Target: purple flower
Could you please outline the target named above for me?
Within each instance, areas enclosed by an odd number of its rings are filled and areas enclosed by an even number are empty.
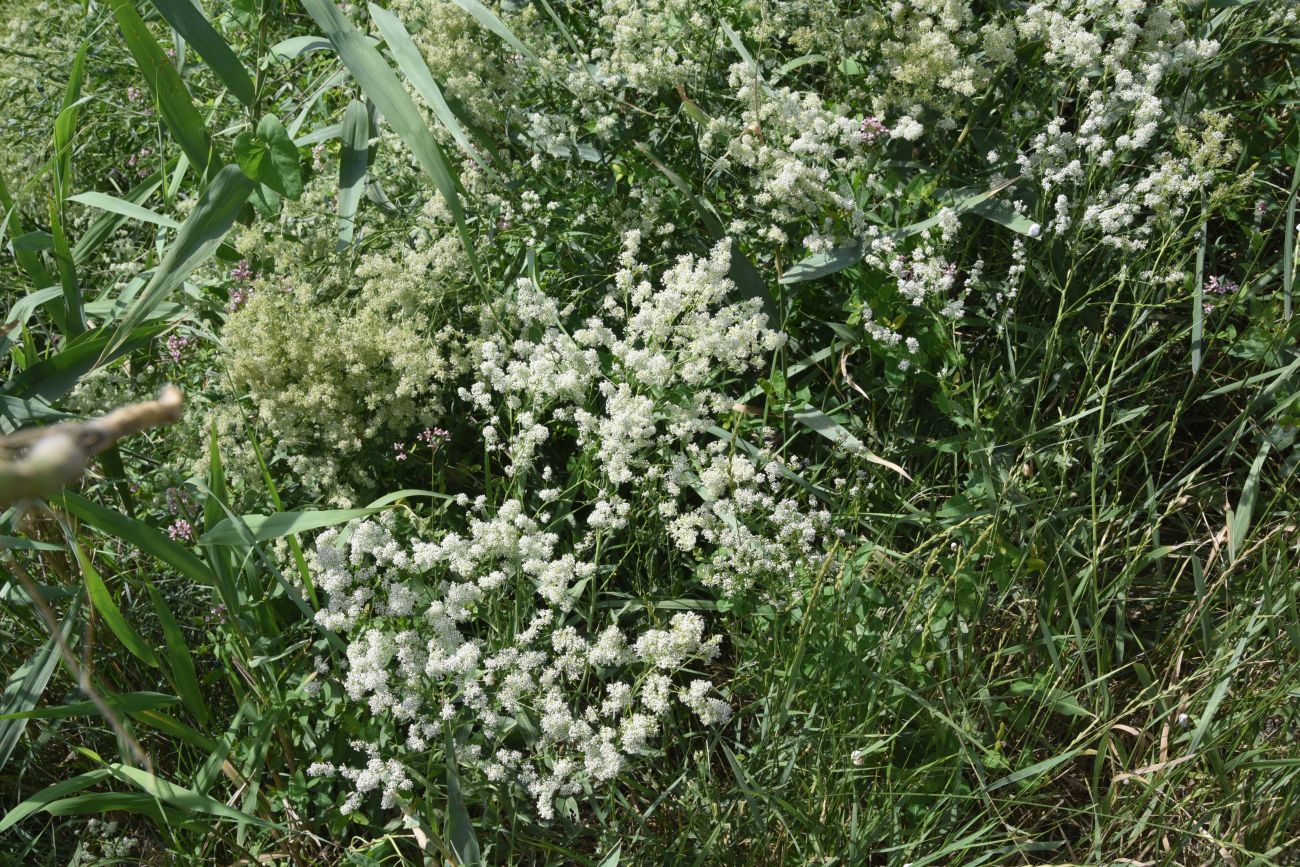
[[[172,540],[187,541],[193,541],[195,537],[194,530],[191,524],[186,519],[177,519],[168,529],[169,536]]]
[[[180,336],[173,334],[169,336],[166,344],[167,348],[167,353],[173,363],[178,363],[182,360],[184,348],[194,343],[194,338],[187,336]]]
[[[251,281],[253,277],[253,273],[250,264],[247,260],[240,260],[235,267],[230,270],[229,275],[230,279],[240,282],[246,283]]]
[[[1204,284],[1204,291],[1211,294],[1218,295],[1225,295],[1235,292],[1240,288],[1239,284],[1225,278],[1222,279],[1217,276],[1213,276]]]
[[[886,127],[877,117],[867,117],[862,122],[859,131],[859,135],[863,143],[867,145],[873,144],[883,135],[888,131]]]

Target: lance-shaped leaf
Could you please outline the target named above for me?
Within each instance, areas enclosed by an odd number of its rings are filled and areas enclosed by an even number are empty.
[[[418,109],[380,54],[342,14],[331,0],[303,0],[304,6],[335,47],[340,57],[367,96],[372,100],[397,134],[412,151],[420,165],[430,176],[448,204],[476,278],[478,274],[478,264],[451,166],[445,154],[423,121]]]
[[[231,93],[245,106],[252,106],[255,99],[254,83],[224,38],[215,30],[192,0],[152,0],[153,4],[176,31],[204,60]]]
[[[110,0],[112,11],[126,42],[128,48],[155,98],[160,116],[180,145],[192,164],[203,169],[220,168],[221,160],[214,150],[204,122],[178,72],[166,56],[134,7],[132,0]]]
[[[338,203],[338,242],[340,249],[351,245],[354,236],[356,216],[363,191],[368,168],[370,131],[368,113],[364,103],[354,99],[345,110],[342,127]]]
[[[447,102],[409,34],[399,19],[391,12],[372,3],[369,7],[371,14],[394,58],[410,83],[430,107],[435,115],[466,153],[485,169],[490,167],[476,151],[457,117]]]
[[[116,349],[134,327],[147,319],[151,311],[197,267],[211,257],[234,222],[240,209],[255,187],[254,183],[236,166],[226,166],[216,176],[204,192],[195,208],[182,226],[174,242],[168,249],[145,289],[118,326],[109,350]]]

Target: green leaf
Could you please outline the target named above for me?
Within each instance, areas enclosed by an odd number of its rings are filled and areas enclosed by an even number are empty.
[[[153,4],[172,27],[204,60],[229,91],[245,106],[252,107],[255,100],[255,90],[253,82],[247,72],[223,37],[214,29],[197,6],[195,0],[152,0]]]
[[[249,177],[264,184],[276,192],[294,200],[298,199],[303,191],[298,150],[283,125],[276,116],[267,114],[260,120],[255,134],[245,131],[237,137],[234,146],[235,158],[243,172]]]
[[[119,344],[114,345],[114,335],[89,332],[66,345],[64,349],[21,372],[5,385],[4,390],[11,396],[52,402],[69,392],[82,377],[91,371],[145,345],[153,338],[167,328],[166,324],[159,323],[143,326],[126,333]]]
[[[445,99],[439,86],[432,76],[418,49],[400,20],[390,11],[371,3],[369,7],[371,15],[389,48],[392,55],[410,83],[430,107],[437,118],[448,130],[454,139],[469,156],[485,169],[489,168],[487,163],[476,151],[457,117]]]
[[[1251,522],[1255,501],[1258,495],[1261,471],[1270,449],[1270,443],[1265,439],[1248,472],[1236,510],[1232,513],[1229,537],[1229,549],[1230,559],[1235,561],[1245,541]]]
[[[621,859],[621,848],[622,842],[620,839],[603,859],[599,863],[598,867],[618,867]]]
[[[333,48],[329,40],[320,37],[304,35],[286,39],[271,47],[270,52],[273,56],[285,59],[295,59],[312,52],[329,50]]]
[[[467,226],[454,175],[446,156],[424,123],[419,111],[397,78],[374,47],[368,44],[357,29],[344,17],[331,0],[303,0],[304,6],[334,45],[340,57],[367,96],[374,102],[393,129],[412,151],[420,165],[430,176],[446,201],[460,235],[475,278],[479,279],[478,261]]]
[[[74,535],[69,534],[68,539],[73,548],[80,566],[89,597],[91,602],[109,628],[126,649],[142,661],[153,667],[159,667],[159,661],[155,652],[128,623],[117,606],[102,578],[92,564]]]
[[[89,787],[111,776],[110,770],[103,768],[98,768],[58,782],[41,790],[18,804],[6,813],[0,820],[0,833],[4,832],[28,816],[44,809],[50,804],[69,795]]]
[[[268,541],[292,534],[307,532],[375,514],[383,510],[383,506],[355,509],[300,512],[283,512],[270,515],[251,514],[239,518],[251,533],[253,540],[259,542]],[[246,541],[239,524],[226,517],[198,540],[204,545],[239,545]]]
[[[843,270],[860,261],[864,255],[862,249],[856,245],[838,247],[828,252],[814,254],[791,266],[782,276],[779,281],[784,286],[814,280]]]
[[[1031,237],[1037,237],[1041,230],[1040,226],[1024,215],[1019,213],[1009,206],[993,199],[978,202],[970,207],[969,211],[978,215],[990,221],[1006,227],[1018,233]]]
[[[368,169],[370,128],[367,109],[363,103],[353,99],[345,110],[341,136],[342,145],[339,169],[338,216],[338,242],[340,248],[350,246],[354,237],[356,217]]]
[[[63,492],[56,501],[65,510],[114,539],[126,541],[161,561],[182,575],[197,583],[214,587],[216,582],[210,570],[198,558],[182,545],[164,535],[153,527],[143,522],[120,514],[70,492]]]
[[[151,311],[197,267],[212,256],[231,227],[255,186],[254,182],[235,166],[226,166],[220,170],[209,186],[205,189],[193,211],[186,220],[152,276],[149,283],[119,325],[114,336],[114,344],[147,318]]]
[[[870,462],[889,469],[909,480],[910,476],[901,466],[882,458],[867,450],[864,444],[846,429],[824,413],[809,406],[803,410],[792,415],[794,419],[820,435],[845,448],[851,453],[862,457]]]
[[[165,803],[191,813],[200,813],[234,821],[243,824],[251,824],[267,828],[283,829],[279,826],[235,809],[217,800],[172,783],[143,770],[118,763],[109,763],[108,768],[112,775],[139,788],[146,793]]]
[[[1193,375],[1199,372],[1203,357],[1203,334],[1204,300],[1203,292],[1204,282],[1204,264],[1207,242],[1207,223],[1201,222],[1200,239],[1196,260],[1192,297],[1191,360],[1191,367]]]
[[[164,634],[167,651],[167,657],[174,687],[180,695],[186,707],[200,724],[206,725],[211,717],[203,696],[203,692],[197,677],[192,657],[179,626],[161,594],[152,584],[148,584],[147,589]]]
[[[1009,685],[1009,693],[1015,696],[1028,696],[1052,710],[1058,713],[1069,716],[1093,716],[1093,714],[1080,704],[1070,693],[1060,689],[1043,686],[1038,686],[1028,681],[1018,680]]]
[[[448,807],[446,820],[448,841],[459,862],[464,867],[473,867],[482,863],[481,852],[461,791],[456,762],[456,753],[450,730],[447,734],[446,763],[448,799]]]
[[[42,696],[59,658],[58,641],[52,634],[25,664],[16,669],[9,678],[0,701],[0,708],[6,713],[19,713],[34,708]],[[16,718],[0,721],[0,770],[4,767],[17,744],[27,724],[25,719]],[[80,611],[79,602],[74,600],[60,626],[60,636],[63,641],[67,642]],[[0,830],[7,826],[0,821]]]
[[[171,218],[134,203],[99,192],[87,192],[68,197],[68,200],[133,219],[155,224],[166,228],[179,229],[181,224]]]
[[[102,701],[110,710],[126,713],[171,706],[181,702],[177,697],[155,692],[133,692],[103,696]],[[1,714],[0,720],[65,718],[79,716],[95,716],[101,713],[100,707],[93,701],[87,700],[63,705],[38,708],[23,712]]]
[[[538,61],[537,56],[523,43],[512,32],[498,17],[477,0],[452,0],[459,6],[473,17],[482,26],[498,36],[518,52],[535,63]]]
[[[80,263],[100,248],[108,239],[128,218],[125,214],[109,212],[94,221],[73,247],[72,256],[74,262]],[[143,180],[118,201],[138,206],[149,199],[162,185],[164,178],[164,170],[157,170]],[[174,157],[166,162],[166,168],[174,165],[178,157]]]
[[[129,49],[157,103],[159,114],[192,164],[204,171],[220,168],[223,162],[215,152],[205,124],[182,80],[135,9],[132,0],[110,0],[112,11]]]

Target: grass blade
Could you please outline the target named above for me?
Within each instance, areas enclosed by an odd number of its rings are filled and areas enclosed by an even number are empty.
[[[1261,470],[1270,450],[1270,443],[1265,439],[1249,470],[1238,505],[1232,516],[1228,539],[1230,560],[1235,561],[1248,533],[1256,500],[1259,492]]]
[[[1203,360],[1204,278],[1204,264],[1207,241],[1207,224],[1203,222],[1200,233],[1200,242],[1196,258],[1195,273],[1192,294],[1191,363],[1192,374],[1198,373]]]
[[[153,585],[149,584],[147,588],[154,608],[161,625],[167,650],[167,657],[174,687],[179,694],[186,707],[200,724],[206,725],[210,718],[210,712],[203,698],[202,689],[198,681],[192,657],[180,628],[161,594]]]
[[[1290,193],[1287,204],[1283,243],[1282,266],[1284,318],[1290,320],[1293,314],[1293,290],[1295,274],[1295,256],[1297,196],[1300,195],[1300,153],[1298,153]]]
[[[43,809],[51,803],[89,787],[111,776],[110,772],[104,768],[98,768],[61,781],[41,790],[18,804],[0,819],[0,833],[6,831],[26,817]]]
[[[132,202],[99,192],[85,192],[68,197],[68,201],[73,201],[84,205],[120,215],[124,217],[158,225],[166,228],[179,229],[182,225],[171,218]]]
[[[239,212],[256,185],[235,166],[227,166],[221,169],[202,195],[194,210],[186,220],[143,292],[117,327],[110,350],[128,333],[147,318],[151,311],[197,267],[212,256],[234,223]]]
[[[266,828],[280,828],[274,824],[234,809],[214,799],[172,783],[143,770],[118,763],[109,763],[108,768],[113,776],[133,785],[162,802],[192,813],[200,813],[234,821],[243,824],[252,824]]]
[[[439,121],[445,126],[462,149],[483,168],[490,170],[488,164],[476,151],[454,112],[446,101],[439,86],[433,77],[408,32],[395,14],[372,3],[368,6],[372,16],[399,67],[420,96],[426,101]]]
[[[246,106],[252,107],[255,101],[255,90],[253,82],[227,42],[212,26],[192,0],[152,0],[153,4],[176,32],[198,53],[236,99]]]
[[[459,232],[475,277],[479,279],[478,262],[469,233],[454,174],[446,156],[426,126],[416,106],[377,50],[366,42],[362,35],[342,14],[331,0],[303,0],[304,6],[334,45],[340,57],[367,96],[373,101],[388,122],[412,151],[421,166],[430,176],[447,203]]]
[[[354,509],[299,512],[285,512],[268,515],[244,515],[239,519],[251,532],[254,541],[264,542],[292,534],[307,532],[375,514],[383,510],[383,506]],[[201,537],[199,543],[205,545],[237,545],[245,542],[241,525],[227,517]]]
[[[516,51],[533,62],[537,62],[537,56],[522,42],[513,33],[497,16],[477,0],[452,0],[460,7],[474,18],[482,26],[502,39]]]
[[[172,706],[181,702],[177,697],[155,692],[134,692],[102,696],[102,702],[111,710],[129,713]],[[87,700],[63,705],[43,707],[21,712],[1,714],[0,720],[25,719],[47,719],[97,715],[102,712],[95,702]]]
[[[447,786],[448,794],[447,829],[448,841],[460,864],[469,867],[482,864],[481,851],[462,794],[456,764],[456,754],[450,731],[447,735]]]
[[[59,658],[58,641],[53,634],[27,662],[11,675],[0,701],[5,714],[19,713],[33,709],[43,693]],[[0,770],[6,764],[27,725],[27,720],[20,718],[0,720]],[[80,610],[79,602],[74,600],[60,627],[62,641],[67,641]],[[0,828],[6,827],[0,822]]]
[[[75,534],[69,533],[68,539],[73,548],[81,569],[90,601],[111,631],[128,651],[151,667],[159,667],[159,661],[155,652],[134,629],[127,621],[113,599],[106,585],[77,540]]]
[[[205,124],[179,74],[164,53],[136,10],[131,0],[110,0],[110,6],[130,52],[155,98],[159,114],[192,164],[204,170],[220,168],[222,161],[214,151]]]

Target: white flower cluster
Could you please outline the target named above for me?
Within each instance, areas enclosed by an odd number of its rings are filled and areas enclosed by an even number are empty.
[[[730,81],[739,115],[713,119],[700,140],[705,152],[720,152],[714,167],[719,171],[741,168],[750,190],[746,203],[760,235],[778,245],[786,243],[788,225],[797,219],[837,214],[846,222],[852,222],[858,210],[850,178],[866,170],[872,161],[872,136],[864,133],[862,117],[844,117],[827,108],[820,96],[783,87],[769,87],[749,64],[739,63],[731,68]],[[915,138],[909,128],[897,134]],[[916,122],[907,117],[899,128]]]
[[[510,493],[499,497],[462,495],[437,532],[402,532],[391,515],[319,534],[308,562],[324,600],[317,621],[347,636],[346,663],[334,676],[345,695],[397,734],[355,747],[367,755],[364,766],[321,762],[313,772],[350,780],[349,810],[374,791],[390,806],[410,784],[401,761],[441,743],[445,725],[474,732],[457,757],[474,779],[523,789],[544,819],[553,816],[555,799],[618,776],[631,757],[651,750],[676,706],[694,714],[703,725],[724,725],[732,712],[708,678],[677,684],[681,672],[709,667],[719,655],[722,636],[706,634],[704,617],[689,610],[641,625],[592,620],[589,607],[576,602],[620,585],[618,567],[601,560],[606,542],[628,529],[631,497],[658,503],[664,539],[686,554],[695,583],[731,594],[746,591],[760,575],[790,576],[821,565],[830,513],[790,494],[791,485],[774,456],[740,457],[708,431],[732,405],[718,386],[760,365],[784,338],[768,329],[758,300],[734,301],[729,241],[718,244],[707,257],[682,256],[653,282],[639,261],[640,232],[626,232],[619,270],[595,316],[569,324],[570,313],[528,279],[517,281],[513,297],[483,309],[484,333],[468,347],[475,377],[458,394],[481,425],[487,452],[502,464]],[[581,451],[564,480],[544,458],[560,437]]]
[[[1218,52],[1217,42],[1190,37],[1174,3],[1151,5],[1139,0],[1101,3],[1096,0],[1041,0],[1029,6],[1015,23],[1021,39],[1042,44],[1044,63],[1079,84],[1079,95],[1068,116],[1050,117],[1018,160],[1022,172],[1039,180],[1044,193],[1054,197],[1052,226],[1062,231],[1071,225],[1100,232],[1102,243],[1120,250],[1138,251],[1149,241],[1157,219],[1180,216],[1186,204],[1214,181],[1217,167],[1183,159],[1166,150],[1150,155],[1146,151],[1166,144],[1171,132],[1183,128],[1172,99],[1162,94],[1168,83]],[[1131,166],[1144,166],[1143,175],[1132,177]]]
[[[542,539],[512,500],[495,517],[473,521],[472,541],[452,534],[438,543],[399,544],[383,521],[356,524],[345,542],[336,530],[321,533],[310,556],[311,567],[330,602],[317,616],[323,624],[348,624],[349,644],[341,682],[350,700],[366,703],[369,714],[405,731],[403,750],[416,754],[439,742],[445,723],[474,724],[482,737],[459,753],[460,763],[490,783],[516,783],[530,793],[542,818],[553,817],[555,797],[576,793],[584,784],[612,780],[623,768],[628,756],[648,751],[671,709],[672,677],[687,666],[708,664],[718,655],[721,636],[706,637],[703,618],[691,611],[674,615],[666,629],[647,629],[633,640],[615,623],[588,637],[566,618],[570,600],[565,594],[571,580],[594,575],[594,565],[576,563],[572,555],[553,556],[554,537]],[[367,755],[363,767],[319,761],[308,770],[309,776],[338,776],[353,784],[342,811],[354,811],[371,791],[381,793],[381,808],[391,808],[412,785],[400,757],[381,758],[379,743],[355,742],[352,748]],[[519,577],[543,576],[537,589],[543,600],[525,627],[514,633],[494,631],[482,613],[495,604],[515,604]],[[708,725],[724,724],[730,717],[730,705],[713,695],[712,681],[696,680],[680,691],[681,703]],[[507,734],[532,731],[527,753],[505,747]]]

